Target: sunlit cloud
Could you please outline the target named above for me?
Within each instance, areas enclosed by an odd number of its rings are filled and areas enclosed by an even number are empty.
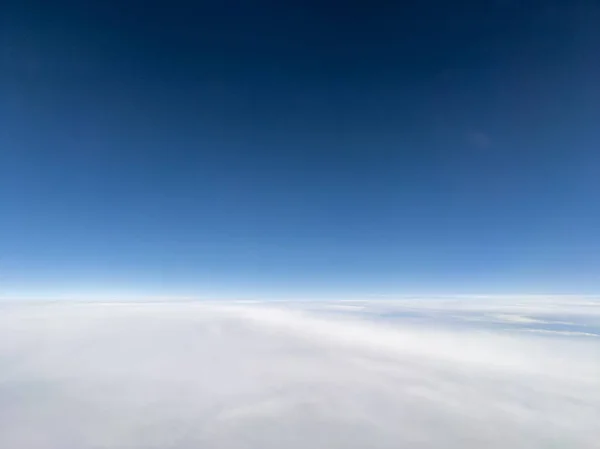
[[[597,333],[600,308],[596,301],[416,300],[403,301],[247,303],[221,302],[205,303],[3,304],[0,316],[0,447],[26,449],[73,448],[310,448],[541,448],[552,447],[595,448],[600,438],[600,366]],[[575,330],[543,328],[553,323],[549,316],[571,324]]]

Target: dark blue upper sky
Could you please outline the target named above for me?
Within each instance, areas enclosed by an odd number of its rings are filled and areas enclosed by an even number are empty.
[[[490,292],[598,292],[600,280],[600,3],[592,0],[555,1],[265,1],[9,1],[2,4],[0,79],[0,288],[8,294],[124,291],[231,296],[262,296]]]

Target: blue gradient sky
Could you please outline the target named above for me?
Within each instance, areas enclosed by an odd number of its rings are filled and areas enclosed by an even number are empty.
[[[594,1],[398,2],[254,2],[23,1],[8,1],[2,24],[0,168],[0,292],[4,295],[121,292],[223,296],[368,295],[404,293],[598,292],[600,285],[600,88],[600,5]]]

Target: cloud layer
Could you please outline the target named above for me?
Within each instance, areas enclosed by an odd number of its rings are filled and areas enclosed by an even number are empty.
[[[0,447],[25,449],[76,448],[143,448],[294,449],[320,447],[335,448],[596,448],[600,439],[600,307],[596,301],[575,300],[529,301],[476,299],[464,300],[274,303],[73,304],[3,305],[0,309]]]

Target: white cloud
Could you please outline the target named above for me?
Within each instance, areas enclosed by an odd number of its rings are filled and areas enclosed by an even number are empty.
[[[0,311],[0,447],[23,449],[78,448],[206,448],[210,449],[281,448],[533,448],[551,447],[596,448],[600,437],[600,348],[597,338],[579,338],[577,332],[518,333],[492,327],[449,324],[444,318],[468,315],[521,325],[536,324],[551,311],[554,317],[598,316],[597,302],[555,301],[527,301],[520,304],[489,300],[415,301],[334,302],[336,303],[229,303],[4,305]],[[420,313],[427,320],[379,320],[368,313]]]

